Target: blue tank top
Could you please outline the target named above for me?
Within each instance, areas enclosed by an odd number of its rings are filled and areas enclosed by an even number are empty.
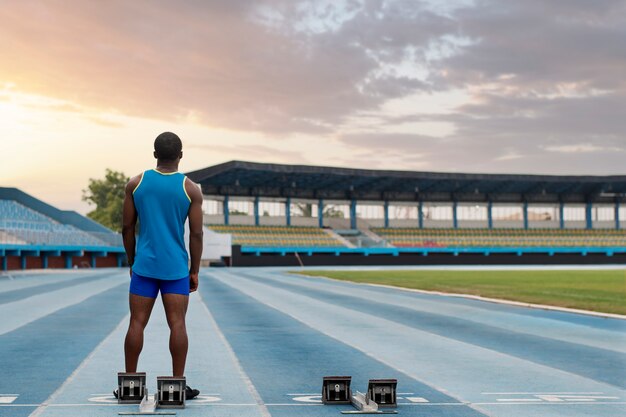
[[[191,200],[185,189],[185,175],[177,172],[173,173],[161,173],[156,170],[149,170],[144,172],[138,185],[133,192],[134,203],[138,214],[139,228],[133,272],[146,277],[168,280],[185,278],[189,275],[188,256],[184,241],[184,226],[187,218]]]

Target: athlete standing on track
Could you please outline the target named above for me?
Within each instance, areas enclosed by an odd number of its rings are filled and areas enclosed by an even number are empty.
[[[123,209],[123,240],[129,264],[131,277],[129,298],[130,310],[130,322],[124,345],[126,372],[137,372],[137,364],[143,345],[144,330],[148,322],[157,296],[160,290],[170,332],[169,347],[172,358],[173,376],[178,377],[184,376],[188,344],[185,320],[190,294],[198,289],[198,277],[202,248],[202,194],[198,186],[177,170],[182,155],[182,143],[178,136],[170,132],[159,134],[154,143],[154,155],[157,160],[157,167],[131,179],[126,187]],[[189,268],[189,257],[184,244],[184,225],[188,217],[190,230],[189,245],[192,264]],[[186,386],[186,399],[192,399],[199,394],[198,390]],[[135,237],[135,227],[138,219],[140,224],[137,243]]]

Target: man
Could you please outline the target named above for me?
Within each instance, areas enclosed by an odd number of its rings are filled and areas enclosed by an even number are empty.
[[[185,321],[190,292],[197,291],[199,269],[202,250],[202,195],[199,187],[177,170],[182,155],[182,143],[178,136],[170,132],[159,134],[154,143],[154,156],[157,160],[156,169],[148,170],[130,180],[126,187],[123,209],[123,240],[129,264],[131,277],[129,298],[130,310],[130,322],[124,345],[126,372],[137,372],[137,364],[143,345],[143,335],[157,296],[160,291],[170,332],[169,347],[172,358],[173,377],[184,377],[188,343]],[[184,241],[184,224],[189,218],[189,249],[191,257],[190,268]],[[186,386],[186,399],[192,399],[199,394],[198,390]],[[136,221],[139,220],[139,233],[136,243],[135,232]]]

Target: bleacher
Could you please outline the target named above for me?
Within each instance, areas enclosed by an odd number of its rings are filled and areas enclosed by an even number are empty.
[[[259,226],[237,225],[208,225],[208,228],[218,233],[227,233],[232,235],[232,244],[236,245],[256,247],[345,247],[342,243],[323,230],[317,227],[291,226]]]
[[[373,228],[369,230],[380,236],[395,247],[427,247],[438,248],[461,247],[609,247],[626,247],[626,231],[611,229],[517,229],[511,228],[481,229],[423,228]]]
[[[0,243],[54,245],[79,245],[106,246],[110,244],[89,233],[81,230],[71,225],[60,223],[48,217],[13,200],[0,200],[0,230],[4,233],[0,233]]]

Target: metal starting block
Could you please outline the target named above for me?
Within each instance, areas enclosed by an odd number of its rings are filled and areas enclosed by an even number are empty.
[[[146,386],[146,373],[143,372],[139,373],[128,373],[118,372],[118,404],[139,404],[147,393]]]
[[[185,399],[186,377],[163,377],[157,377],[157,385],[156,404],[158,408],[185,408]]]
[[[397,379],[369,379],[367,396],[370,401],[377,403],[379,407],[397,407]]]
[[[322,399],[323,404],[350,404],[351,400],[351,391],[350,387],[351,381],[351,376],[327,376],[323,378]]]
[[[397,414],[397,410],[379,410],[379,404],[372,400],[364,394],[357,391],[356,394],[351,397],[351,404],[357,409],[355,410],[341,411],[342,414]]]

